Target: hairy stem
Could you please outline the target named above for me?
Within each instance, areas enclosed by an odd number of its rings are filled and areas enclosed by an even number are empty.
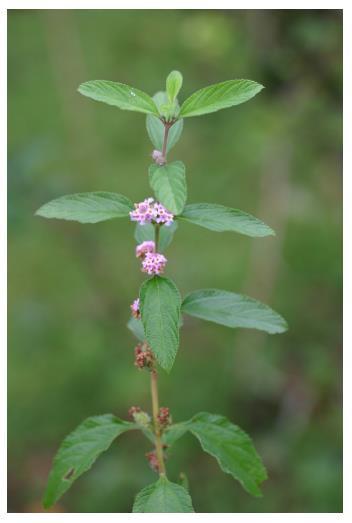
[[[157,384],[157,373],[156,369],[152,369],[151,374],[151,385],[152,407],[153,419],[154,425],[155,443],[156,453],[158,461],[160,475],[165,475],[166,473],[165,465],[164,461],[162,445],[160,428],[158,419],[159,409],[158,389]]]

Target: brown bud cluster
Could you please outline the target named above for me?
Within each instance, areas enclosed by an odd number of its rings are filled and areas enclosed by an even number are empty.
[[[152,352],[148,345],[144,343],[139,343],[135,348],[135,361],[134,363],[137,368],[141,369],[145,368],[150,369],[153,367],[154,361],[154,357]]]
[[[159,464],[156,452],[156,449],[145,454],[146,457],[152,470],[156,472],[159,472]],[[167,447],[165,444],[162,447],[164,451]],[[164,460],[167,457],[164,452],[163,454]]]
[[[154,471],[157,472],[159,472],[159,464],[155,449],[152,451],[145,454],[145,455],[149,463],[150,468]]]
[[[162,430],[168,427],[172,422],[171,416],[170,415],[169,408],[165,407],[160,407],[159,412],[158,417],[157,417],[159,425]]]

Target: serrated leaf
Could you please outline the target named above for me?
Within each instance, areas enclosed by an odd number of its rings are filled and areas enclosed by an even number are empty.
[[[263,86],[253,81],[241,79],[239,80],[230,80],[215,84],[201,89],[192,94],[181,106],[180,117],[184,117],[197,116],[217,111],[222,109],[240,104],[249,100],[262,90]]]
[[[251,439],[245,432],[222,416],[202,412],[194,416],[187,424],[189,430],[199,441],[204,451],[215,457],[223,471],[230,474],[241,483],[243,487],[246,491],[254,496],[261,496],[260,484],[267,478],[266,470],[260,458],[255,449]]]
[[[158,117],[159,113],[156,104],[150,96],[142,91],[124,84],[110,81],[100,80],[95,80],[86,82],[80,85],[78,91],[83,95],[98,101],[100,101],[110,105],[116,106],[123,110],[127,110],[140,112],[148,114],[154,114]]]
[[[275,235],[275,233],[268,225],[251,215],[240,210],[226,207],[222,205],[205,203],[198,203],[196,204],[190,204],[186,205],[182,213],[178,218],[216,232],[221,232],[230,231],[253,237],[263,237],[271,235]]]
[[[171,103],[176,99],[179,92],[182,86],[183,80],[182,74],[178,71],[174,70],[168,76],[166,80],[166,90],[168,97],[168,98]]]
[[[143,325],[141,320],[133,317],[131,317],[128,322],[127,325],[128,329],[134,334],[136,338],[143,342],[144,340],[145,342],[145,337]]]
[[[185,205],[187,197],[187,189],[185,171],[185,166],[181,161],[177,161],[160,166],[153,163],[149,169],[149,178],[150,184],[155,193],[157,200],[161,202],[169,211],[176,215],[181,213]]]
[[[161,476],[158,481],[146,487],[137,494],[133,507],[133,513],[169,513],[194,512],[191,499],[187,491],[181,486],[171,482],[166,477]]]
[[[182,304],[182,312],[201,319],[213,322],[233,328],[237,327],[252,328],[265,331],[271,334],[280,333],[286,331],[288,327],[286,322],[283,317],[264,304],[254,299],[243,295],[216,289],[204,289],[192,292],[186,296]]]
[[[82,423],[70,434],[65,438],[58,451],[54,459],[52,468],[49,477],[43,503],[44,507],[47,508],[54,504],[69,488],[76,479],[89,469],[102,452],[108,449],[116,437],[129,430],[136,429],[136,424],[123,421],[116,417],[110,414],[105,415],[92,417],[87,419]]]
[[[164,139],[164,131],[165,133],[164,125],[159,118],[152,115],[147,115],[146,120],[146,126],[149,138],[156,149],[160,151],[162,150]],[[183,129],[183,119],[180,119],[170,127],[168,135],[166,150],[167,153],[173,148],[178,141],[182,133]]]
[[[159,363],[166,371],[170,371],[174,362],[178,348],[179,342],[179,334],[180,314],[181,298],[178,289],[170,279],[158,276],[154,276],[143,283],[140,290],[140,311],[146,339],[157,359]]]
[[[62,196],[45,204],[37,210],[35,214],[47,218],[52,218],[77,221],[81,223],[95,223],[115,218],[129,216],[129,213],[133,208],[132,202],[124,196],[119,194],[108,192],[99,191],[97,192],[88,192]]]

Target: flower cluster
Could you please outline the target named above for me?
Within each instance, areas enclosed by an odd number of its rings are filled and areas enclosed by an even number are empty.
[[[147,253],[144,258],[142,262],[142,271],[150,275],[158,275],[163,273],[167,262],[167,258],[163,255],[159,253]]]
[[[153,198],[147,198],[142,202],[134,204],[136,210],[129,212],[131,221],[137,221],[140,225],[144,225],[147,223],[154,223],[169,226],[173,223],[174,216],[160,203],[156,202]]]
[[[159,253],[155,252],[155,241],[144,241],[136,247],[136,257],[142,259],[142,266],[141,270],[146,273],[150,275],[158,275],[163,273],[167,262],[167,260],[165,256]],[[135,302],[131,307],[133,316],[135,316],[137,304],[134,306]],[[139,308],[139,301],[138,303],[138,310]]]
[[[134,318],[139,319],[141,318],[140,309],[140,302],[139,298],[136,298],[130,306],[132,315]]]
[[[154,362],[154,357],[152,352],[148,345],[145,343],[139,343],[135,348],[135,366],[140,369],[146,368],[150,370],[153,366]]]
[[[155,242],[153,241],[144,241],[136,247],[136,257],[139,258],[144,258],[144,256],[148,253],[155,253]]]

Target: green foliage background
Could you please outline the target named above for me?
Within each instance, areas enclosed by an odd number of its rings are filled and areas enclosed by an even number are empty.
[[[195,508],[199,512],[341,512],[341,131],[342,22],[341,11],[165,11],[48,11],[16,10],[8,12],[9,94],[9,369],[8,374],[9,512],[41,512],[40,502],[52,456],[62,438],[87,416],[111,411],[124,419],[131,404],[149,409],[149,376],[133,368],[134,339],[124,325],[143,278],[134,255],[133,225],[124,219],[92,225],[43,220],[32,215],[42,203],[66,193],[97,190],[117,191],[137,202],[150,194],[147,175],[152,147],[145,132],[145,117],[86,100],[75,91],[81,82],[95,78],[122,81],[152,94],[161,88],[170,69],[179,69],[185,77],[181,100],[200,87],[230,78],[252,78],[267,88],[252,101],[232,109],[186,121],[182,138],[169,157],[186,163],[190,202],[207,201],[238,207],[257,216],[277,230],[277,238],[252,239],[229,233],[217,234],[182,222],[168,253],[168,276],[175,280],[183,294],[198,288],[215,287],[246,293],[271,305],[289,321],[290,331],[280,337],[232,329],[188,318],[182,332],[181,348],[170,376],[160,373],[161,405],[169,406],[176,422],[203,410],[224,415],[249,432],[270,471],[262,499],[252,499],[203,452],[190,434],[176,445],[167,465],[172,481],[181,470],[188,474]],[[55,507],[54,511],[130,512],[134,494],[155,479],[143,455],[150,449],[147,441],[135,433],[123,436]]]

